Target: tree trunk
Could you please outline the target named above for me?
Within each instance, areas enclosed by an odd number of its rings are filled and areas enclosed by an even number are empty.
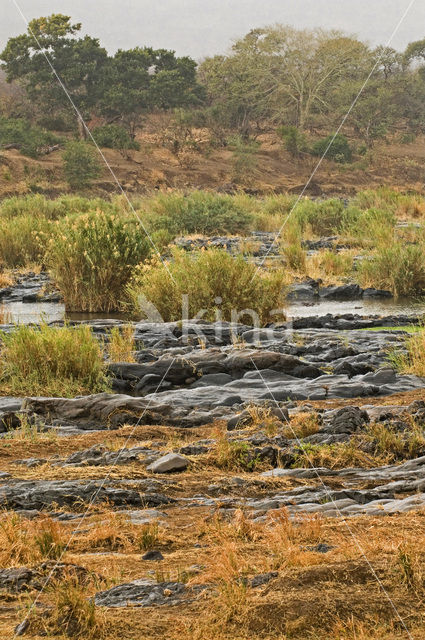
[[[84,140],[83,141],[87,140],[87,130],[85,125],[81,117],[78,117],[78,122],[77,120],[78,126],[78,132],[80,140]]]

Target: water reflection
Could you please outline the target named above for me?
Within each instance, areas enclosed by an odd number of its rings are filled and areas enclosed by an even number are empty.
[[[397,300],[389,299],[366,299],[354,301],[336,301],[322,300],[312,303],[304,304],[300,303],[288,305],[287,312],[288,317],[305,317],[315,315],[324,315],[328,314],[337,315],[348,313],[363,315],[377,315],[408,314],[406,315],[425,313],[425,301],[417,302],[410,299],[401,299]],[[67,319],[77,321],[86,321],[107,318],[125,320],[129,319],[126,314],[114,313],[66,313],[64,304],[55,303],[32,303],[12,302],[3,305],[3,308],[9,315],[13,323],[28,323],[39,322],[42,317],[48,322],[59,321]]]

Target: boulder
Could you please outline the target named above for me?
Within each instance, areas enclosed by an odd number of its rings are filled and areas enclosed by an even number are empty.
[[[186,469],[189,464],[189,460],[183,456],[176,453],[168,453],[149,465],[146,469],[154,473],[169,473],[173,472],[182,471]]]

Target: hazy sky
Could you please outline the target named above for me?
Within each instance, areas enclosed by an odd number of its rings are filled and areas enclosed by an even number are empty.
[[[57,13],[71,15],[74,21],[82,22],[84,31],[100,38],[102,44],[111,52],[118,48],[128,48],[138,45],[149,45],[174,49],[181,55],[188,54],[197,59],[227,50],[232,40],[245,34],[252,28],[278,22],[299,27],[309,27],[318,26],[341,29],[357,35],[373,44],[385,44],[411,0],[17,0],[26,16],[30,18]],[[408,42],[425,37],[425,0],[415,0],[413,7],[401,26],[392,43],[395,48],[403,49]],[[4,46],[7,39],[24,31],[26,27],[12,0],[0,0],[0,47]]]

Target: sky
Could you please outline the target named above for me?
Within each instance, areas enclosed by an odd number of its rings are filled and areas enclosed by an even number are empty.
[[[56,13],[63,13],[72,17],[73,22],[83,22],[83,32],[99,38],[102,44],[112,53],[117,49],[144,45],[175,50],[178,55],[189,55],[198,60],[219,53],[225,53],[233,41],[247,33],[250,29],[275,23],[288,24],[298,28],[320,27],[341,29],[372,44],[387,44],[395,28],[412,0],[0,0],[0,48],[3,48],[8,38],[25,32],[26,26],[14,3],[18,4],[28,19]],[[400,26],[391,43],[394,48],[401,50],[410,42],[425,37],[425,0],[415,0],[411,10]]]

